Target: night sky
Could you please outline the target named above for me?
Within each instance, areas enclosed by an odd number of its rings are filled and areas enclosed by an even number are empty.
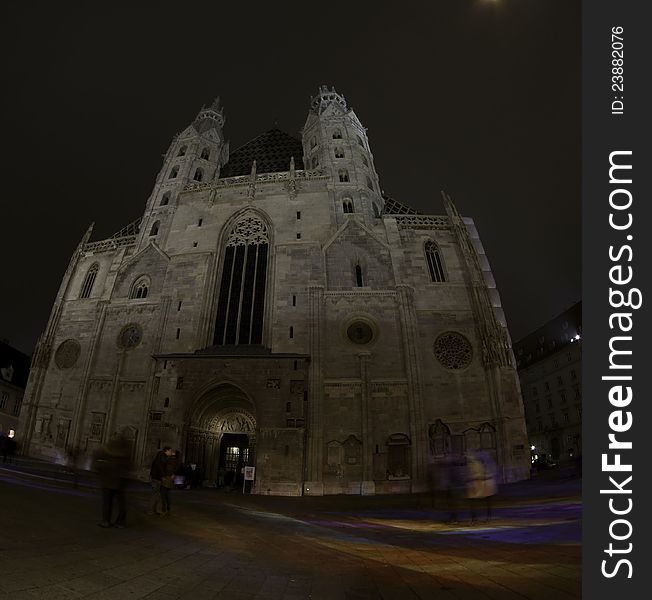
[[[2,171],[0,337],[28,354],[45,327],[62,276],[74,249],[90,222],[96,222],[94,240],[106,238],[141,215],[171,138],[193,120],[200,107],[219,95],[225,108],[226,130],[232,150],[275,125],[298,138],[312,97],[320,84],[335,85],[366,127],[382,188],[387,194],[428,214],[445,214],[438,190],[449,192],[461,213],[475,219],[497,282],[513,339],[518,339],[580,299],[580,2],[576,0],[432,0],[425,2],[283,3],[166,2],[48,3],[37,9],[32,3],[5,2],[2,8]]]

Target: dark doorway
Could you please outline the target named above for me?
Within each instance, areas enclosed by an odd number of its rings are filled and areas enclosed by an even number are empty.
[[[224,433],[220,445],[220,453],[217,480],[217,487],[225,489],[241,489],[244,476],[243,472],[243,467],[251,464],[250,450],[249,445],[249,439],[247,434],[240,434]]]

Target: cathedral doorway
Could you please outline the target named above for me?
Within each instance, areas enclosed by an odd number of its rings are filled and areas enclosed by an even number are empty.
[[[202,395],[194,404],[188,416],[185,449],[185,461],[193,465],[199,479],[204,486],[228,489],[240,489],[242,485],[244,466],[255,466],[256,423],[255,408],[244,391],[232,384],[220,384]]]

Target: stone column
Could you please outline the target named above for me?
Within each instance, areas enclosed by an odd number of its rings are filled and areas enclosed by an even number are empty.
[[[375,483],[373,479],[373,455],[372,451],[374,444],[374,436],[372,411],[369,406],[369,374],[368,364],[372,354],[368,351],[358,352],[358,357],[360,361],[361,395],[362,461],[362,472],[361,495],[375,495]]]
[[[416,313],[414,309],[413,288],[406,285],[397,285],[399,314],[401,319],[401,325],[408,389],[408,401],[411,447],[412,490],[417,492],[422,486],[425,491],[426,481],[426,461],[427,445],[421,385],[420,368],[416,346],[418,337]]]
[[[323,394],[322,371],[323,345],[323,322],[324,286],[317,285],[309,287],[310,339],[309,396],[307,421],[308,435],[308,445],[306,455],[306,471],[304,485],[304,495],[323,495],[323,436],[322,423],[323,419],[322,410]]]

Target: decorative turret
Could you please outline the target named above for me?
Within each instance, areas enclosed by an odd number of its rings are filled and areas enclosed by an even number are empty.
[[[195,182],[200,183],[210,181],[219,177],[221,167],[228,161],[229,146],[224,137],[223,130],[225,119],[219,98],[216,98],[209,107],[203,106],[192,123],[173,139],[165,155],[163,164],[148,202],[140,229],[139,247],[143,247],[150,241],[154,241],[163,248],[167,233],[167,227],[171,214],[176,208],[180,193],[188,183]]]
[[[322,169],[332,177],[336,213],[340,219],[344,213],[361,213],[370,225],[380,216],[383,206],[383,200],[365,129],[352,109],[348,107],[344,96],[336,91],[334,87],[320,86],[318,93],[311,99],[310,110],[303,130],[304,162],[307,169]]]

